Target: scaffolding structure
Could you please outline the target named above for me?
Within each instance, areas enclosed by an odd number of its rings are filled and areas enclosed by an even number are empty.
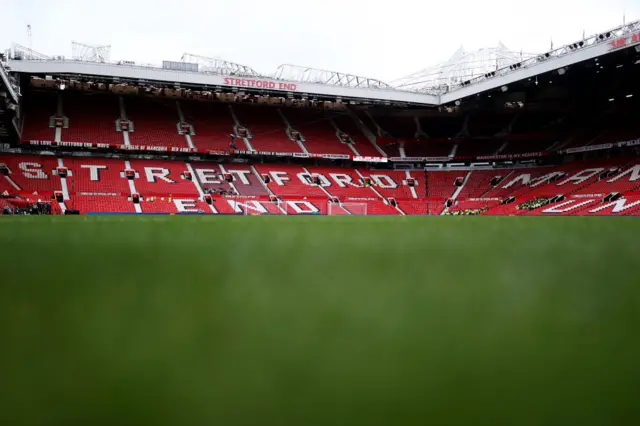
[[[16,58],[34,60],[49,60],[52,58],[48,56],[33,50],[33,49],[14,43],[13,48],[13,57]]]
[[[501,41],[497,47],[485,48],[473,51],[467,51],[461,46],[450,59],[433,67],[424,69],[392,82],[393,86],[398,89],[435,94],[445,93],[449,88],[461,85],[478,77],[488,75],[496,71],[513,65],[536,56],[535,54],[510,51]]]
[[[198,64],[200,72],[226,75],[252,77],[258,77],[261,75],[252,68],[248,66],[224,60],[224,59],[209,57],[188,53],[184,53],[181,59],[183,62],[194,63]]]
[[[288,64],[282,64],[277,69],[274,78],[283,80],[339,86],[344,87],[363,88],[392,89],[394,88],[388,84],[376,79],[333,71]]]
[[[110,57],[111,45],[106,45],[102,46],[96,45],[89,45],[73,41],[72,44],[72,56],[73,60],[87,62],[93,62],[106,63],[110,62]]]

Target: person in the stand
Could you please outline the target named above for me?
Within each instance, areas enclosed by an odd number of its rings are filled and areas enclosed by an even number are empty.
[[[230,139],[230,141],[229,148],[233,150],[237,149],[237,147],[235,143],[236,137],[236,135],[232,133],[230,135],[229,133]]]

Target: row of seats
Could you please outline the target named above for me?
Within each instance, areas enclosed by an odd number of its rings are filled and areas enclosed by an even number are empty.
[[[632,198],[640,195],[640,161],[636,158],[597,161],[533,168],[445,171],[401,171],[315,166],[202,162],[185,163],[181,161],[72,157],[63,157],[2,154],[0,158],[0,190],[4,193],[31,194],[35,192],[46,198],[60,190],[72,204],[82,206],[80,210],[131,211],[131,194],[139,194],[143,197],[142,212],[171,208],[160,204],[149,205],[151,198],[204,200],[204,194],[229,195],[264,200],[274,196],[284,200],[319,200],[323,206],[334,196],[341,202],[367,205],[367,212],[421,214],[440,214],[450,204],[449,209],[467,210],[479,205],[489,208],[488,214],[530,214],[529,210],[520,211],[516,207],[528,201],[543,198],[558,197],[559,201],[592,200],[577,207],[595,205],[614,192]],[[515,202],[505,205],[495,205],[512,196]],[[398,208],[386,201],[394,199]],[[100,202],[92,203],[98,196]]]
[[[250,132],[249,145],[241,138],[236,139],[236,149],[269,152],[281,152],[300,153],[305,149],[311,154],[331,154],[377,156],[382,155],[361,132],[352,119],[344,114],[331,114],[322,110],[310,108],[298,108],[280,109],[270,106],[247,104],[228,104],[194,101],[180,101],[133,96],[118,97],[101,94],[96,95],[67,92],[56,94],[40,92],[29,93],[24,106],[25,116],[22,140],[56,140],[56,130],[53,126],[52,117],[61,115],[69,120],[60,130],[59,140],[66,142],[88,142],[121,145],[125,143],[124,133],[118,130],[118,119],[128,120],[133,123],[133,130],[128,132],[129,143],[133,145],[159,146],[187,148],[192,147],[205,150],[226,149],[230,148],[230,135],[236,131],[236,123]],[[287,132],[287,122],[305,138],[302,144],[292,140]],[[189,140],[184,134],[180,134],[180,123],[186,123],[192,126],[193,132]],[[351,146],[338,138],[338,132],[348,133],[353,142]]]
[[[226,104],[192,100],[176,100],[137,96],[117,96],[100,93],[54,92],[31,91],[26,94],[23,109],[24,120],[22,140],[58,140],[68,142],[98,142],[119,145],[125,143],[125,137],[118,129],[118,119],[131,120],[135,126],[128,136],[131,145],[140,145],[206,149],[227,149],[236,124],[246,127],[251,135],[249,145],[240,138],[236,141],[237,149],[273,152],[328,154],[380,156],[383,151],[387,156],[430,157],[470,157],[502,154],[509,155],[616,142],[637,138],[640,133],[634,113],[604,115],[585,126],[581,117],[565,119],[545,113],[527,114],[458,115],[440,114],[416,117],[405,111],[391,116],[387,108],[357,111],[352,114],[332,112],[314,108],[285,108],[247,103]],[[305,139],[302,145],[289,138],[287,124],[299,131]],[[178,131],[182,122],[190,124],[194,132],[189,139]],[[53,127],[53,116],[65,116],[68,120],[59,131]],[[337,133],[346,132],[354,144],[343,143]],[[509,132],[508,142],[491,138]],[[377,146],[370,142],[364,133],[376,135]],[[362,126],[369,130],[363,133]]]

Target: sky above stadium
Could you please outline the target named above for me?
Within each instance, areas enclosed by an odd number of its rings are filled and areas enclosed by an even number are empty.
[[[0,9],[5,18],[0,26],[0,49],[9,48],[13,42],[29,47],[28,24],[32,29],[32,48],[44,54],[71,57],[71,41],[100,45],[111,45],[111,59],[160,64],[162,60],[179,60],[184,52],[218,57],[248,65],[265,74],[273,73],[278,65],[287,63],[363,75],[389,81],[449,59],[461,45],[467,50],[497,46],[499,40],[512,50],[535,53],[549,50],[552,40],[555,47],[579,40],[585,31],[587,36],[622,24],[624,13],[628,22],[640,18],[640,0],[583,0],[579,1],[539,0],[532,2],[505,0],[459,0],[455,1],[383,0],[246,0],[237,2],[229,0],[111,0],[107,2],[92,2],[84,0],[0,0]]]

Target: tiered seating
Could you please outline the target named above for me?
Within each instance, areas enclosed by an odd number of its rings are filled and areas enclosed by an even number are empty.
[[[484,196],[492,188],[491,182],[494,177],[501,175],[501,173],[495,171],[497,170],[473,170],[471,173],[461,192],[458,194],[458,198],[479,198]]]
[[[380,157],[380,153],[360,130],[352,117],[344,113],[332,116],[332,119],[336,125],[342,132],[347,132],[354,142],[354,147],[359,154],[363,156],[367,156]]]
[[[16,187],[11,184],[11,181],[9,176],[1,176],[0,174],[0,193],[8,192],[10,194],[16,193],[18,190]]]
[[[195,134],[191,138],[196,148],[200,149],[225,150],[229,149],[230,139],[230,135],[233,131],[234,123],[228,105],[219,103],[201,102],[193,101],[189,102],[181,101],[180,105],[186,122],[190,124],[194,127]],[[237,141],[236,144],[240,149],[246,149],[242,141]]]
[[[418,200],[399,200],[398,206],[408,215],[440,215],[443,211],[445,207],[444,201],[432,201],[424,199]]]
[[[141,201],[140,205],[143,213],[176,213],[189,212],[194,213],[198,212],[207,213],[212,213],[210,206],[206,203],[194,197],[181,197],[149,197]],[[182,206],[182,210],[178,208],[178,204]]]
[[[268,174],[271,178],[271,182],[267,185],[275,195],[291,198],[303,197],[307,196],[316,197],[327,197],[327,194],[315,184],[307,183],[305,179],[306,174],[302,167],[295,165],[263,165],[255,165],[260,175]]]
[[[456,202],[453,206],[448,209],[452,212],[457,211],[473,210],[489,208],[499,205],[499,200],[491,199],[476,199],[474,200],[460,200]]]
[[[252,135],[251,144],[256,151],[271,152],[303,152],[296,141],[290,140],[286,132],[286,125],[275,107],[255,105],[245,105],[239,104],[233,106],[236,116],[241,124],[249,129]]]
[[[399,215],[400,213],[396,208],[388,204],[386,204],[381,200],[371,201],[373,200],[362,201],[367,205],[367,215]],[[352,209],[347,205],[346,209],[353,211],[358,211],[357,207]]]
[[[58,175],[54,173],[58,166],[58,162],[56,157],[44,156],[20,155],[9,155],[5,154],[0,156],[0,163],[4,163],[11,170],[10,178],[20,189],[20,191],[31,192],[36,191],[42,194],[51,194],[52,192],[61,190],[61,180]]]
[[[69,128],[62,130],[62,141],[75,142],[107,143],[114,145],[122,145],[124,140],[121,132],[116,131],[116,122],[120,115],[118,98],[113,96],[93,95],[67,92],[63,100],[63,110],[69,121]]]
[[[310,153],[323,154],[343,154],[351,156],[355,154],[347,144],[341,142],[336,135],[336,130],[327,119],[322,110],[308,109],[299,108],[297,109],[288,109],[283,111],[293,128],[303,134],[305,138],[304,144],[306,148]]]
[[[120,213],[124,212],[129,213],[135,213],[135,208],[133,202],[129,201],[127,197],[123,196],[97,196],[77,195],[65,202],[67,208],[79,210],[81,214],[92,213]]]
[[[199,183],[203,191],[207,193],[212,192],[216,194],[220,193],[222,191],[227,194],[233,194],[234,190],[228,181],[224,179],[223,172],[218,163],[208,162],[193,162],[192,166],[194,173],[193,179]]]
[[[379,198],[372,189],[364,185],[360,177],[354,169],[347,169],[340,167],[307,167],[308,171],[313,174],[319,174],[325,177],[330,185],[324,188],[332,195],[338,197],[343,201],[348,197],[363,198]]]
[[[37,140],[54,141],[55,129],[49,126],[50,117],[56,115],[57,107],[57,97],[55,93],[44,93],[35,91],[30,93],[29,97],[25,100],[23,108],[24,122],[24,126],[22,134],[22,140]]]
[[[125,105],[127,118],[133,122],[135,131],[130,133],[130,141],[132,145],[142,145],[176,147],[188,147],[185,136],[178,134],[178,129],[179,117],[176,106],[175,101],[168,101],[164,102],[155,99],[139,97],[125,97]]]
[[[378,134],[377,127],[373,121],[368,114],[364,111],[355,111],[355,113],[358,118],[376,137],[381,136],[383,136]]]
[[[371,177],[375,184],[374,188],[385,197],[404,198],[413,198],[410,188],[406,183],[406,172],[383,170],[385,171],[375,170],[361,170],[361,173],[366,177]],[[420,173],[413,172],[410,176],[415,179],[417,183],[415,187],[416,193],[424,195],[423,179]]]
[[[499,198],[503,199],[509,196],[514,196],[518,198],[524,196],[529,198],[551,194],[550,196],[558,195],[558,189],[555,185],[559,182],[551,183],[545,183],[537,181],[540,178],[550,175],[555,172],[570,172],[576,167],[573,165],[564,165],[566,166],[548,167],[524,168],[511,170],[505,169],[500,170],[501,173],[495,173],[506,177],[497,185],[485,193],[482,197],[491,198]]]
[[[617,192],[622,194],[634,191],[640,188],[640,160],[636,163],[632,163],[621,167],[619,172],[609,177],[605,177],[601,179],[597,176],[589,180],[585,185],[572,194],[591,194],[605,196],[610,193]],[[609,163],[608,165],[602,165],[605,171],[609,170],[613,164]]]
[[[640,216],[640,205],[637,205],[622,213],[623,215],[634,216]],[[640,201],[640,197],[634,197],[629,199],[629,202],[635,202]]]
[[[522,204],[519,202],[512,203],[503,205],[499,204],[489,208],[486,212],[482,213],[484,215],[518,215],[522,212],[517,209],[518,204]]]
[[[64,158],[64,165],[71,171],[71,175],[67,179],[70,193],[111,193],[121,195],[129,195],[131,191],[127,180],[124,176],[125,164],[123,160],[119,159],[70,157]]]
[[[459,177],[464,178],[468,172],[465,171],[429,171],[427,174],[427,197],[430,199],[444,200],[450,198],[458,188],[455,184],[455,179]]]
[[[377,141],[388,157],[401,157],[400,149],[401,143],[399,140],[394,140],[383,138],[377,137]]]
[[[10,202],[10,200],[4,198],[0,198],[0,212],[1,212],[6,208],[12,209],[14,208],[14,204]]]
[[[260,178],[255,174],[250,166],[243,164],[229,164],[220,166],[223,173],[229,173],[233,176],[233,180],[228,186],[233,186],[239,195],[250,196],[268,196],[269,194]]]
[[[131,160],[131,167],[139,174],[138,178],[134,179],[135,186],[138,193],[145,196],[154,195],[177,196],[177,195],[198,197],[199,195],[197,188],[193,182],[184,178],[183,173],[188,170],[184,162],[174,161],[142,160]]]

